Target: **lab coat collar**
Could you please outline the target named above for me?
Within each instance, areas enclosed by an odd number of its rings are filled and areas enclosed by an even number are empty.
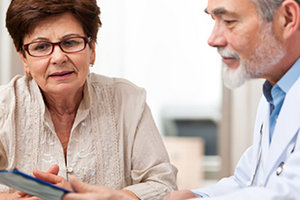
[[[299,93],[300,89],[300,76],[298,79],[286,95],[284,102],[277,120],[271,144],[268,153],[265,167],[266,177],[265,175],[266,181],[272,172],[274,172],[273,168],[277,168],[278,164],[281,162],[280,158],[282,154],[286,149],[297,132],[299,128],[300,120],[300,105],[299,107],[300,97]]]

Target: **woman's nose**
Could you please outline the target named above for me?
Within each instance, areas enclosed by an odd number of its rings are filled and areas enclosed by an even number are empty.
[[[58,46],[60,45],[55,45],[52,53],[50,56],[51,56],[51,62],[55,64],[59,64],[64,63],[67,59],[66,53],[62,51],[62,49]]]

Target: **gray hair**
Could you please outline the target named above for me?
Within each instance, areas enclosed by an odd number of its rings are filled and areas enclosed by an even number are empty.
[[[262,19],[267,21],[268,22],[274,21],[273,20],[273,16],[278,7],[282,4],[284,0],[251,0],[257,5],[261,18],[262,16]],[[300,0],[295,0],[299,3]]]
[[[253,2],[257,5],[259,14],[263,21],[270,22],[272,22],[274,14],[276,11],[284,1],[285,0],[250,0]],[[295,0],[299,5],[300,7],[300,0]],[[300,26],[299,29],[300,31]]]
[[[271,22],[273,20],[273,16],[278,7],[282,4],[284,0],[252,0],[258,7],[260,14],[264,20],[268,21],[266,22]],[[295,0],[299,5],[300,5],[300,0]]]

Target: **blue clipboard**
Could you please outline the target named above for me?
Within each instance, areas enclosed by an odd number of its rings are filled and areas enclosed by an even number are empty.
[[[14,170],[0,170],[0,184],[3,184],[10,187],[21,191],[31,195],[39,197],[46,200],[60,200],[66,192],[67,193],[72,192],[45,181],[21,172],[16,169],[12,169]]]

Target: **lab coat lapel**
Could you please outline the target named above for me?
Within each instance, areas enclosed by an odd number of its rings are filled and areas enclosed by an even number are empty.
[[[266,181],[275,167],[276,169],[281,161],[279,159],[297,132],[299,128],[300,120],[300,105],[299,107],[300,99],[300,78],[299,78],[287,94],[286,96],[279,115],[277,121],[273,134],[272,142],[271,142],[268,154],[266,158],[266,163],[265,167],[266,177],[265,175]]]
[[[262,160],[263,166],[267,166],[267,160],[263,158],[266,158],[268,156],[269,152],[270,145],[269,140],[269,134],[270,136],[269,131],[269,110],[268,108],[267,117],[266,115],[263,128],[262,137],[262,142],[261,146],[262,150]],[[264,167],[263,167],[264,169],[266,168]]]

